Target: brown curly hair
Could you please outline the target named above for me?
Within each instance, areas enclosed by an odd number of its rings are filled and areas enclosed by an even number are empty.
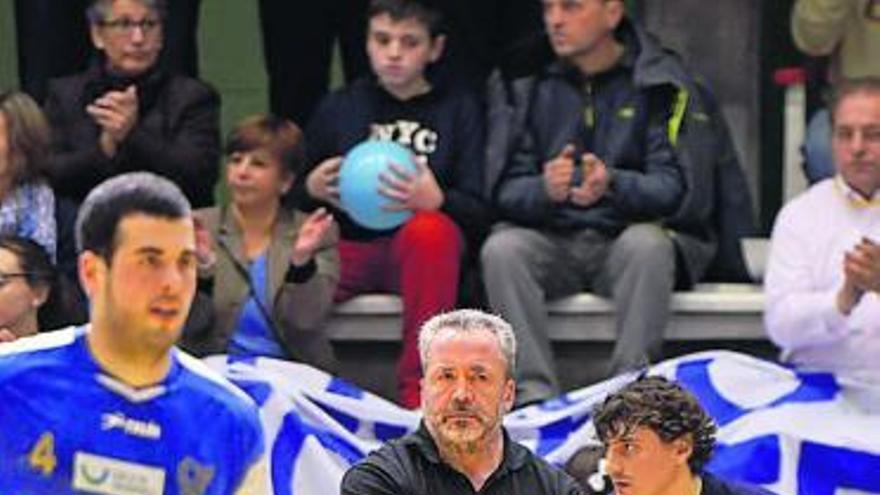
[[[659,376],[640,377],[609,397],[594,411],[594,425],[601,442],[607,445],[608,441],[630,433],[638,427],[647,427],[656,433],[662,441],[668,443],[684,436],[690,436],[693,446],[693,451],[688,461],[692,473],[699,474],[711,456],[715,443],[716,425],[699,404],[694,396],[676,383]]]

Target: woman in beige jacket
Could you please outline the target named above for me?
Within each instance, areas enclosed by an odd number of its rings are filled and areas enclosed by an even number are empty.
[[[332,298],[339,275],[339,262],[336,248],[337,232],[332,216],[322,209],[309,215],[291,209],[288,194],[303,163],[303,135],[295,124],[275,117],[259,115],[246,118],[231,133],[226,146],[226,179],[230,197],[229,205],[198,210],[196,214],[200,285],[182,340],[182,347],[198,355],[221,353],[246,356],[265,356],[303,361],[333,371],[332,351],[323,329],[323,324],[332,306]]]

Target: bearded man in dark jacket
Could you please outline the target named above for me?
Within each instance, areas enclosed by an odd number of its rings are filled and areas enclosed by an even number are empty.
[[[481,258],[490,306],[513,324],[520,342],[518,404],[524,404],[552,397],[560,392],[546,333],[548,322],[545,301],[587,289],[612,298],[617,309],[617,340],[609,366],[612,375],[644,366],[660,354],[673,288],[689,286],[702,278],[714,257],[717,275],[740,279],[743,272],[737,237],[751,230],[751,202],[725,125],[711,95],[686,72],[679,60],[625,18],[623,0],[543,0],[544,22],[556,59],[534,76],[509,81],[498,75],[490,83],[487,189],[500,220],[482,249]],[[722,193],[721,182],[730,192]]]

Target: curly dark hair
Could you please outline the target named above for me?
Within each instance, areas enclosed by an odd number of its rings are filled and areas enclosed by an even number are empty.
[[[692,394],[676,383],[659,376],[641,377],[608,397],[594,412],[594,426],[601,441],[606,445],[610,440],[630,433],[641,426],[647,427],[656,433],[663,442],[670,442],[687,435],[691,437],[693,445],[693,451],[688,461],[692,473],[699,474],[711,456],[714,447],[717,428],[714,422],[703,409]]]

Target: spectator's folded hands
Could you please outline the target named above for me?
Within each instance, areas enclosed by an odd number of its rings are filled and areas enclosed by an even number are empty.
[[[581,164],[583,175],[583,179],[580,185],[572,188],[570,194],[571,201],[576,205],[583,207],[587,207],[596,203],[604,195],[608,188],[610,177],[606,166],[603,161],[596,156],[590,153],[586,153],[582,155]]]
[[[562,203],[568,199],[571,191],[571,184],[574,174],[575,166],[574,162],[575,148],[573,144],[567,144],[557,156],[544,164],[543,171],[544,186],[548,195],[553,202]]]

